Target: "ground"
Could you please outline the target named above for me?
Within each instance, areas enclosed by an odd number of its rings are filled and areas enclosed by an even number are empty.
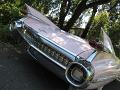
[[[67,86],[65,82],[58,78],[53,74],[49,71],[47,70],[38,63],[34,61],[32,57],[26,53],[27,52],[22,53],[14,48],[12,45],[9,45],[4,43],[0,43],[0,90],[66,90],[67,88]]]
[[[1,42],[0,43],[0,90],[67,90],[68,86],[68,84],[63,81],[56,76],[52,73],[46,69],[33,59],[26,51],[22,52],[19,50],[13,47],[12,45]],[[103,90],[120,90],[120,83],[116,81],[115,81],[105,87]]]

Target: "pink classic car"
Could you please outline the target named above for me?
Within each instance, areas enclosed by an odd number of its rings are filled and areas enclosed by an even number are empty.
[[[89,42],[77,36],[71,34],[62,30],[54,24],[48,19],[40,13],[31,7],[27,5],[26,6],[26,10],[27,14],[24,17],[10,25],[10,29],[12,29],[17,30],[29,45],[28,51],[31,56],[35,58],[35,60],[39,61],[40,63],[53,72],[58,76],[70,84],[70,86],[77,90],[84,89],[102,89],[103,86],[110,82],[119,77],[120,71],[120,61],[116,56],[110,39],[104,31],[102,29],[103,36],[103,40],[102,45],[101,43],[103,49],[101,50],[91,46]]]

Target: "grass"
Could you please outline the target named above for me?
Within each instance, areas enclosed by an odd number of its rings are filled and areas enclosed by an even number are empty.
[[[21,52],[25,52],[26,50],[27,45],[18,33],[19,32],[14,31],[10,31],[9,29],[9,25],[4,25],[0,24],[0,43],[5,43],[5,44],[13,46],[16,50],[17,51]]]
[[[0,41],[7,43],[9,43],[15,45],[16,45],[18,40],[15,38],[14,37],[13,33],[14,35],[14,33],[9,30],[9,25],[4,25],[0,24]]]
[[[10,36],[9,25],[4,25],[0,24],[0,40],[4,42],[8,42],[11,37]]]

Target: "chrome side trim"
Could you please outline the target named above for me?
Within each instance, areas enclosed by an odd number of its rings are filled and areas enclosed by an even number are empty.
[[[45,40],[49,42],[49,45],[51,42],[51,46],[53,44],[58,47],[57,49],[63,53],[64,53],[72,59],[73,60],[75,60],[75,58],[77,55],[72,52],[71,52],[64,48],[60,46],[59,46],[53,41],[44,36],[43,38],[43,35],[42,35],[39,33],[35,31],[32,30],[35,30],[24,23],[24,25],[31,29],[34,33],[38,35],[44,39],[45,39],[44,42]],[[60,49],[59,50],[59,48],[60,48]],[[65,52],[66,52],[67,53],[65,53]]]
[[[33,45],[29,45],[32,47],[42,54],[43,55],[49,59],[53,62],[58,65],[64,69],[65,69],[67,68],[55,60],[50,57],[46,54],[34,46]]]
[[[46,57],[56,64],[64,69],[66,69],[66,67],[55,60],[50,57],[46,54],[40,50],[27,40],[25,36],[18,30],[18,31],[23,38],[25,39],[28,44],[39,52]]]
[[[29,50],[30,46],[29,46],[27,50],[27,51],[30,55],[31,56],[36,60],[37,60],[36,57],[33,56]]]
[[[75,55],[71,54],[71,52],[69,52],[69,51],[64,49],[56,44],[52,41],[47,39],[48,38],[43,37],[40,39],[42,39],[44,43],[48,44],[53,47],[57,47],[55,49],[59,51],[64,54],[72,60],[74,61],[75,59]]]
[[[96,51],[95,51],[86,59],[88,62],[92,62],[93,60],[96,56],[98,52]]]

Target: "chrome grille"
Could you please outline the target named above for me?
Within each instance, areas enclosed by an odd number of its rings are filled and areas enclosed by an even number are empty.
[[[45,43],[44,44],[40,38],[40,36],[36,35],[33,31],[32,33],[32,29],[31,31],[30,29],[26,27],[24,31],[22,29],[22,33],[25,32],[25,38],[26,36],[28,40],[29,37],[29,42],[35,46],[44,53],[58,62],[65,66],[67,66],[72,60],[71,61],[68,57],[61,53],[57,50],[52,47],[51,47]]]

